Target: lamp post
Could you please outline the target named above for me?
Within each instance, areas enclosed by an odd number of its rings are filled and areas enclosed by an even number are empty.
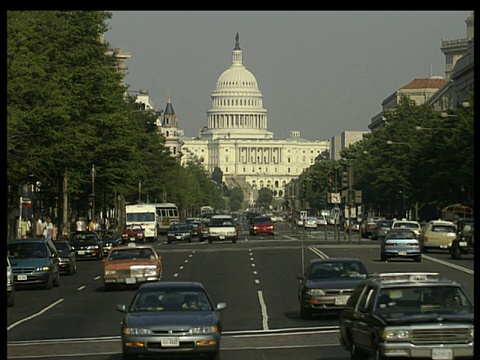
[[[92,191],[92,214],[91,218],[93,219],[95,216],[95,180],[96,172],[95,167],[96,166],[92,165],[91,172]]]
[[[413,149],[412,145],[410,143],[404,142],[396,142],[389,140],[388,139],[386,143],[389,145],[404,145],[410,147],[412,149]]]

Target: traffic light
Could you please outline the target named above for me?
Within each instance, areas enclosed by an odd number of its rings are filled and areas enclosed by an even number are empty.
[[[342,189],[346,189],[349,188],[348,175],[348,171],[342,171]]]
[[[328,174],[328,185],[331,187],[335,186],[334,185],[335,179],[334,172],[330,171]]]
[[[88,202],[89,208],[93,208],[93,203],[94,197],[93,199],[93,194],[89,194],[88,198]]]
[[[305,180],[303,180],[302,185],[302,192],[305,197],[306,193],[307,181]]]

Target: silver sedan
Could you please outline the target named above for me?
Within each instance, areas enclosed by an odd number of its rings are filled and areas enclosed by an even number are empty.
[[[412,259],[417,262],[421,262],[421,252],[419,239],[418,239],[416,234],[410,229],[405,229],[399,230],[392,229],[386,236],[381,243],[380,254],[381,261],[386,261],[391,258],[395,258]]]

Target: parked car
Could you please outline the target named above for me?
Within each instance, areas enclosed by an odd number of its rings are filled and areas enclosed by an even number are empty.
[[[274,236],[275,228],[275,227],[274,223],[271,217],[259,215],[251,219],[250,226],[250,234],[251,236],[262,235],[269,235]]]
[[[119,285],[137,285],[142,283],[161,280],[163,272],[162,262],[162,258],[151,245],[130,243],[130,245],[114,247],[103,261],[104,267],[103,275],[104,287],[107,291]]]
[[[116,309],[124,314],[120,331],[123,359],[137,359],[137,355],[147,355],[164,356],[173,355],[193,357],[204,356],[209,359],[219,360],[222,326],[220,314],[227,306],[225,302],[213,303],[202,283],[195,281],[159,281],[140,285],[129,305],[123,304],[117,304]],[[197,309],[192,309],[184,305],[192,299],[196,299]]]
[[[14,278],[12,268],[8,256],[6,256],[7,264],[7,276],[6,280],[7,296],[7,307],[13,307],[15,303],[15,295]]]
[[[326,215],[321,215],[321,214],[317,216],[316,219],[317,226],[326,226],[328,223],[328,219]]]
[[[470,254],[474,254],[474,218],[460,218],[456,224],[457,227],[456,236],[452,243],[450,250],[451,252],[451,257],[454,259],[461,259],[463,255]]]
[[[377,220],[371,232],[371,239],[374,240],[382,240],[387,234],[390,230],[393,223],[393,219],[387,219],[383,220]]]
[[[403,220],[395,220],[395,218],[391,226],[391,229],[404,228],[411,229],[415,233],[417,237],[420,237],[421,230],[422,228],[419,222],[418,221],[402,219]]]
[[[199,242],[202,242],[208,239],[209,231],[209,219],[208,221],[204,221],[202,220],[199,225],[198,230],[199,228],[199,235],[198,233]]]
[[[65,273],[68,275],[73,275],[77,272],[76,256],[75,252],[71,245],[70,245],[68,241],[64,240],[57,240],[53,242],[53,243],[58,252],[59,258],[59,264],[61,273]]]
[[[102,244],[103,252],[104,256],[108,256],[108,254],[112,248],[118,246],[122,245],[122,240],[121,235],[115,230],[112,229],[108,230],[104,230],[99,232]]]
[[[413,230],[406,228],[398,228],[396,229],[392,228],[381,242],[380,251],[380,257],[381,261],[386,261],[391,258],[395,258],[412,259],[417,262],[421,262],[421,252],[419,240]]]
[[[140,224],[129,224],[131,225],[127,225],[121,235],[122,242],[123,246],[130,242],[141,243],[146,243],[145,230]]]
[[[340,343],[351,355],[351,359],[366,359],[372,356],[374,359],[405,358],[455,359],[463,357],[474,358],[474,306],[465,289],[458,283],[444,278],[438,273],[423,273],[409,272],[407,273],[380,273],[372,274],[357,286],[347,302],[345,309],[341,311],[339,320],[340,334]]]
[[[59,286],[60,282],[60,270],[58,253],[51,240],[40,238],[30,238],[28,239],[19,239],[7,244],[7,252],[11,265],[14,278],[14,286],[39,286],[48,289]]]
[[[97,232],[91,231],[75,232],[70,238],[70,243],[75,252],[77,260],[82,259],[94,259],[99,260],[103,259],[103,247],[100,236]]]
[[[201,222],[200,218],[186,218],[186,222],[189,226],[191,230],[191,235],[194,239],[195,238],[199,237],[199,233],[200,233],[199,227]]]
[[[167,243],[169,244],[174,241],[189,242],[189,244],[192,240],[191,229],[189,225],[185,223],[176,223],[171,225],[167,232]]]
[[[373,229],[376,225],[376,221],[380,220],[385,218],[379,218],[371,217],[363,220],[360,225],[360,234],[361,238],[367,238],[371,237]]]
[[[318,225],[317,222],[317,218],[315,217],[306,217],[308,218],[304,219],[303,225],[305,230],[310,229],[317,230]]]
[[[456,236],[456,227],[454,223],[450,221],[438,220],[430,220],[422,229],[419,238],[420,239],[421,249],[424,252],[435,249],[436,250],[440,250],[440,249],[449,251],[452,243]]]
[[[298,297],[300,304],[300,314],[302,318],[307,319],[311,317],[314,313],[320,313],[333,310],[336,311],[341,310],[345,305],[348,298],[357,284],[367,277],[367,269],[363,262],[356,258],[341,257],[337,258],[319,258],[312,260],[303,274],[297,275],[297,279],[300,280],[298,291]]]

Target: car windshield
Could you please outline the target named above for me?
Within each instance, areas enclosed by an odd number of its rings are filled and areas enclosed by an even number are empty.
[[[419,229],[419,225],[417,223],[409,222],[401,222],[403,223],[398,223],[394,224],[394,228],[402,228],[415,229]]]
[[[130,312],[157,311],[213,311],[213,306],[203,290],[196,289],[168,289],[167,289],[138,292],[134,298],[130,307]]]
[[[73,242],[80,241],[96,241],[97,237],[96,238],[95,234],[89,233],[91,234],[79,234],[72,236],[72,240]]]
[[[307,279],[312,280],[326,279],[330,279],[334,278],[336,279],[361,278],[366,278],[367,274],[367,271],[363,264],[356,262],[347,261],[343,262],[327,262],[319,264],[315,264],[311,266],[307,275]]]
[[[62,251],[68,251],[69,247],[68,249],[68,244],[64,242],[54,242],[54,245],[57,250]]]
[[[227,219],[211,219],[210,226],[215,227],[229,227],[234,226],[233,222],[231,220]]]
[[[133,248],[112,250],[108,257],[108,261],[128,260],[147,259],[156,259],[152,249],[146,248],[135,248],[131,247]]]
[[[393,222],[394,221],[382,220],[377,222],[377,226],[384,228],[387,227],[391,227],[391,226]]]
[[[47,256],[46,246],[40,243],[9,243],[8,246],[8,256],[15,259],[38,258],[43,258]]]
[[[455,226],[453,225],[433,225],[432,227],[432,231],[434,232],[445,233],[455,233]]]
[[[415,239],[417,238],[416,234],[412,231],[392,231],[387,235],[387,239]]]
[[[389,314],[389,317],[401,317],[408,315],[435,313],[459,313],[472,311],[472,304],[460,287],[454,286],[426,286],[416,287],[403,287],[383,289],[380,292],[375,305],[376,311]]]
[[[190,229],[188,225],[184,224],[173,224],[171,227],[172,230],[187,231],[191,230]]]
[[[267,217],[260,217],[258,218],[254,218],[253,221],[254,224],[271,223],[272,223],[272,222],[271,218]]]

